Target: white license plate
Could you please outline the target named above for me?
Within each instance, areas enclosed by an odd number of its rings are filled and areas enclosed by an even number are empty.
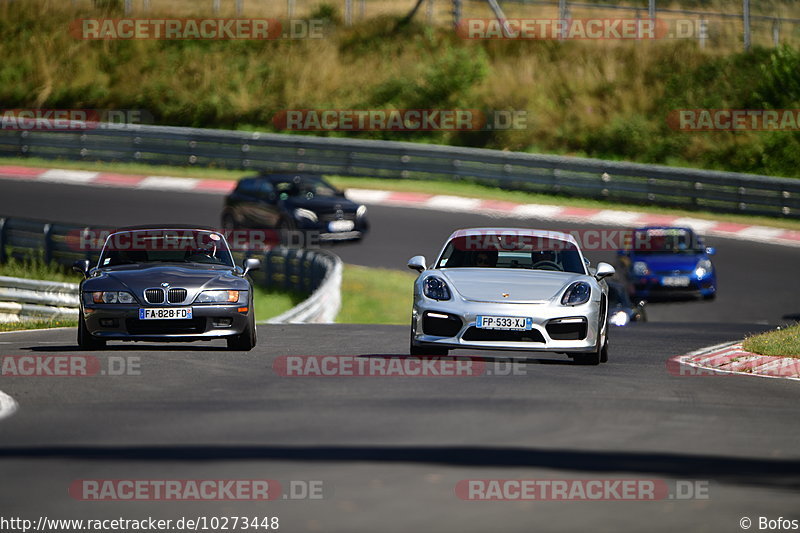
[[[328,226],[329,232],[345,232],[353,230],[355,225],[353,221],[349,220],[338,220],[329,222]]]
[[[689,285],[690,281],[688,276],[667,276],[662,279],[662,285],[669,287],[685,287]]]
[[[528,330],[532,329],[532,318],[528,317],[515,317],[493,316],[477,316],[476,323],[476,327],[482,329],[522,330]]]
[[[192,319],[192,308],[139,308],[139,320],[164,319]]]

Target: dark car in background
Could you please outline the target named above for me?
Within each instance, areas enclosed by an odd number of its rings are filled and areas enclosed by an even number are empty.
[[[709,300],[715,298],[717,289],[716,271],[710,257],[715,254],[715,249],[704,245],[702,237],[696,234],[690,227],[649,226],[633,230],[633,237],[628,248],[618,251],[618,270],[633,288],[633,298],[645,300],[700,298]]]
[[[369,229],[366,206],[348,200],[344,193],[326,181],[322,175],[310,173],[262,173],[258,175],[241,179],[234,191],[226,197],[222,215],[222,225],[225,230],[247,229],[273,229],[288,231],[318,232],[320,241],[360,240]]]
[[[260,268],[260,261],[254,258],[246,259],[243,268],[236,266],[224,236],[216,231],[186,227],[136,227],[113,232],[107,237],[96,267],[90,268],[90,260],[78,260],[73,267],[86,276],[80,285],[80,308],[77,341],[82,349],[101,349],[110,341],[192,341],[225,338],[230,350],[251,350],[256,343],[255,311],[253,305],[253,287],[246,277],[249,271]]]
[[[616,326],[626,326],[634,322],[647,322],[647,316],[645,308],[647,302],[640,300],[635,303],[631,298],[625,285],[617,281],[607,280],[609,307],[607,317],[610,324]]]

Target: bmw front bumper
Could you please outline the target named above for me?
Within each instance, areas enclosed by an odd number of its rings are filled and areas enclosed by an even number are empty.
[[[412,337],[415,345],[435,345],[451,348],[464,348],[498,350],[514,350],[544,352],[592,352],[596,350],[599,336],[598,326],[606,327],[600,320],[600,301],[592,301],[576,306],[557,306],[545,303],[529,304],[488,303],[463,300],[459,301],[438,301],[420,298],[415,301],[412,313]],[[530,318],[531,329],[526,331],[478,329],[476,322],[479,315],[483,315]]]
[[[93,336],[103,340],[126,340],[135,341],[139,340],[176,341],[207,340],[241,334],[248,326],[251,309],[245,305],[204,305],[182,306],[192,308],[192,319],[173,319],[139,320],[140,305],[136,304],[127,305],[117,304],[84,305],[82,309],[87,329]]]

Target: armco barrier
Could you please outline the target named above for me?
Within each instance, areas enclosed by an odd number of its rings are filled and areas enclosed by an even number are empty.
[[[0,322],[13,322],[22,320],[43,319],[55,320],[60,319],[77,319],[79,303],[78,294],[78,284],[34,280],[10,277],[0,276]]]
[[[412,143],[159,126],[105,125],[101,128],[74,132],[0,130],[0,156],[55,158],[91,161],[112,161],[199,167],[213,166],[241,170],[315,171],[332,174],[397,179],[438,179],[476,181],[508,189],[612,200],[627,203],[643,203],[720,212],[730,212],[800,218],[800,180],[756,175],[610,161],[596,159],[546,155]]]
[[[283,290],[310,295],[294,308],[267,322],[280,323],[333,322],[340,308],[340,293],[342,270],[341,260],[335,254],[325,251],[278,247],[259,253],[248,253],[247,257],[256,257],[262,260],[262,269],[251,273],[253,282],[265,288]],[[0,263],[10,257],[21,259],[35,257],[69,266],[76,260],[86,258],[96,263],[99,252],[75,250],[75,245],[67,242],[68,235],[73,236],[84,228],[75,225],[57,224],[18,218],[0,218]],[[0,322],[37,318],[77,318],[78,298],[78,285],[16,278],[0,277]],[[239,265],[246,255],[234,253]]]

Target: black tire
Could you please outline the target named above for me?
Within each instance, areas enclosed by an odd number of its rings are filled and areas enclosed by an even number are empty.
[[[79,347],[84,350],[96,350],[106,348],[106,341],[98,339],[91,335],[86,326],[82,310],[79,310],[79,321],[77,335],[77,342]]]
[[[253,300],[251,296],[250,301],[250,309],[248,319],[248,324],[244,331],[238,335],[226,338],[228,350],[235,351],[250,351],[257,345],[257,328],[255,322],[255,311],[253,305]]]
[[[608,332],[604,314],[601,312],[601,319],[599,325],[599,329],[600,333],[595,351],[587,354],[574,354],[574,360],[576,364],[592,366],[598,366],[601,362],[606,363],[608,360]],[[602,334],[604,325],[606,329],[604,337]]]

